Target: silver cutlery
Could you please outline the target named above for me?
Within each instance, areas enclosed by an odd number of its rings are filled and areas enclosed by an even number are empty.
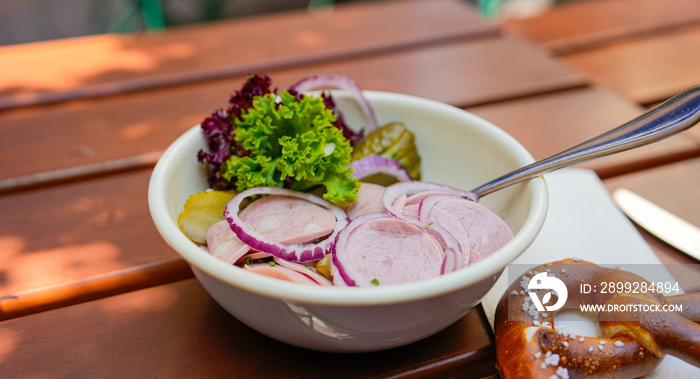
[[[621,188],[614,191],[612,196],[614,201],[623,212],[634,222],[649,232],[665,242],[695,259],[700,261],[700,228],[677,216],[629,190]]]

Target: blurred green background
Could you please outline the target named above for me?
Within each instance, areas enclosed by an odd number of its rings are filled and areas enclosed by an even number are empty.
[[[363,0],[0,0],[0,45],[22,43],[111,32],[120,33],[129,33],[160,29],[178,25],[212,21],[218,19],[242,17],[293,9],[314,8],[345,2]]]
[[[135,33],[144,31],[159,30],[173,26],[255,15],[295,9],[315,9],[334,5],[340,3],[371,0],[0,0],[0,45],[5,45],[104,33]],[[505,14],[508,7],[520,13],[536,10],[551,3],[563,1],[583,1],[581,0],[458,0],[472,5],[480,10],[485,19],[497,21]]]

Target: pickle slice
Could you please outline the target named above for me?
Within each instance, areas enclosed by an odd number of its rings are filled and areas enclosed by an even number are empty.
[[[421,159],[417,151],[415,144],[415,137],[401,122],[392,122],[386,124],[374,131],[364,138],[354,147],[352,155],[352,162],[370,155],[378,155],[397,160],[411,175],[416,180],[420,180],[420,169]]]
[[[323,258],[316,263],[316,268],[317,272],[325,277],[330,280],[334,280],[330,272],[331,258],[331,254],[326,254]]]
[[[380,155],[389,147],[400,139],[401,139],[405,132],[407,131],[403,124],[397,122],[393,122],[384,125],[363,138],[353,149],[352,160],[354,161],[369,155]]]
[[[223,215],[226,203],[232,199],[236,193],[235,191],[205,191],[189,196],[184,206],[184,211],[178,216],[178,225],[181,231],[192,241],[199,244],[206,244],[206,234],[209,228],[215,223],[224,219]]]

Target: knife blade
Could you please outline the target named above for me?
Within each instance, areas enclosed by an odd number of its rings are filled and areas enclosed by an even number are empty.
[[[615,203],[630,219],[643,228],[660,239],[672,246],[697,260],[700,260],[700,228],[673,214],[644,198],[633,192],[623,188],[614,191],[612,196]]]

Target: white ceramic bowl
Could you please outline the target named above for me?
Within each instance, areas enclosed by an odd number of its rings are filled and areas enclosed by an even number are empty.
[[[454,323],[479,303],[506,267],[530,245],[540,230],[546,215],[548,196],[545,180],[539,178],[499,191],[483,198],[480,202],[502,217],[514,232],[514,238],[491,256],[462,270],[424,281],[398,285],[367,288],[333,288],[291,283],[247,272],[213,257],[190,241],[178,228],[177,219],[188,196],[207,188],[204,168],[197,162],[196,153],[206,145],[198,125],[185,133],[168,148],[156,165],[150,181],[148,198],[151,215],[157,228],[167,243],[189,263],[200,283],[219,304],[243,323],[265,335],[290,344],[315,350],[334,352],[362,352],[379,350],[405,345],[432,335]],[[401,121],[416,135],[416,144],[421,155],[423,180],[445,184],[468,190],[509,171],[532,162],[533,158],[523,146],[499,128],[463,110],[438,102],[400,94],[366,91],[366,96],[374,108],[380,122]],[[345,115],[349,125],[362,125],[361,115],[355,104],[342,92],[334,92],[336,102]]]

